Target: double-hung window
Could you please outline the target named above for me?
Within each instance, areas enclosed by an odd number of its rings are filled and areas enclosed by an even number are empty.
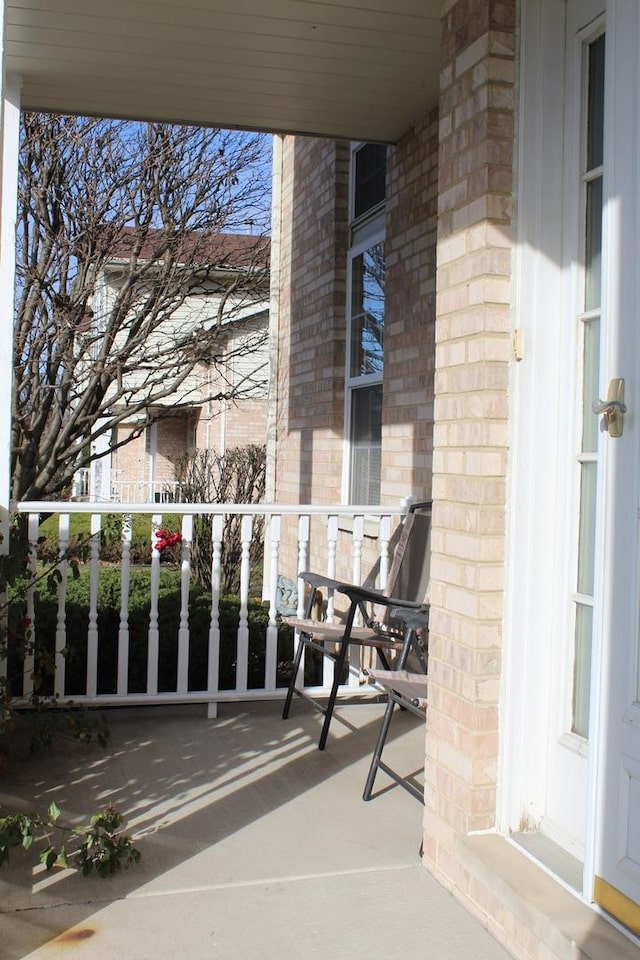
[[[374,144],[355,145],[352,152],[351,177],[351,215],[347,278],[347,336],[346,415],[348,450],[347,494],[350,502],[358,504],[378,504],[380,499],[384,321],[385,313],[385,260],[384,215],[386,166],[386,147]]]

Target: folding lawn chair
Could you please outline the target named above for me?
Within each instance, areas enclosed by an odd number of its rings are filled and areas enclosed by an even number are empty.
[[[382,756],[395,706],[409,711],[424,720],[427,706],[427,663],[424,644],[418,638],[428,632],[428,612],[417,611],[395,608],[390,611],[391,616],[405,622],[405,643],[396,670],[380,670],[374,669],[366,671],[369,679],[386,690],[388,696],[387,705],[374,751],[362,798],[367,802],[371,797],[374,783],[378,769],[382,769],[387,775],[422,803],[424,803],[424,790],[416,785],[412,776],[401,774],[383,760]],[[406,670],[407,663],[412,650],[416,653],[411,666],[418,669]]]
[[[406,628],[389,614],[393,608],[425,611],[429,574],[431,515],[431,503],[419,503],[411,506],[405,519],[384,592],[334,580],[319,574],[305,572],[298,574],[310,587],[305,618],[285,617],[283,621],[300,631],[292,673],[283,709],[283,719],[288,717],[294,693],[308,700],[325,715],[318,746],[322,751],[325,747],[338,690],[348,666],[348,653],[351,645],[375,649],[382,667],[388,670],[391,666],[389,656],[403,652]],[[303,687],[299,673],[304,650],[311,650],[331,659],[334,664],[332,685],[326,705],[312,698]],[[348,598],[349,606],[344,622],[332,623],[311,618],[311,614],[318,606],[318,596],[321,589],[343,594]],[[363,627],[355,623],[358,612],[362,615]]]

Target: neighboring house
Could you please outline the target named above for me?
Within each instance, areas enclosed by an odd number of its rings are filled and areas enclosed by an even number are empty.
[[[219,238],[227,254],[223,257],[216,243],[217,266],[207,269],[205,280],[194,279],[193,287],[163,329],[162,337],[170,337],[174,329],[195,335],[215,322],[220,308],[224,317],[216,344],[216,360],[198,365],[181,387],[180,392],[167,397],[138,414],[121,422],[110,435],[100,439],[103,455],[88,467],[88,478],[80,492],[90,499],[129,502],[157,502],[180,499],[179,463],[196,450],[208,450],[220,454],[233,447],[265,442],[269,369],[268,342],[268,270],[263,265],[263,280],[256,286],[255,268],[268,262],[268,242],[249,235],[226,235]],[[124,274],[116,256],[106,268],[97,289],[100,303],[95,315],[107,312]],[[224,297],[232,285],[236,288],[228,303]],[[250,269],[247,285],[243,288],[243,274]],[[128,243],[124,242],[122,256],[126,257]]]
[[[45,22],[22,0],[6,0],[3,214],[5,242],[16,205],[11,185],[17,107],[175,119],[280,131],[272,252],[272,418],[269,425],[270,499],[304,502],[431,496],[434,500],[423,863],[521,960],[637,956],[640,932],[640,416],[640,344],[637,318],[640,295],[640,101],[640,3],[630,0],[383,0],[371,5],[248,3],[256,17],[225,18],[214,0],[199,10],[168,0],[153,36],[173,58],[130,58],[133,43],[144,47],[145,16],[121,24],[110,5],[101,6],[94,38],[86,3],[69,1],[84,29],[50,3]],[[69,41],[60,60],[42,40],[56,24]],[[6,521],[8,470],[2,466],[0,517]],[[106,25],[128,45],[99,47]],[[11,289],[11,262],[4,242],[0,274]],[[186,18],[193,33],[177,45],[173,34]],[[7,358],[0,409],[9,410]],[[341,140],[291,138],[289,131]],[[228,81],[230,47],[238,83]],[[0,422],[2,447],[8,447],[8,424]],[[12,312],[5,307],[1,322],[9,332]],[[388,150],[351,145],[389,142]],[[208,55],[192,57],[195,38]],[[283,542],[282,563],[296,565]]]

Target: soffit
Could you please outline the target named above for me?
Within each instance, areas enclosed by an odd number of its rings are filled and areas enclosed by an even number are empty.
[[[5,0],[5,68],[22,79],[22,105],[25,109],[167,121],[394,142],[437,101],[439,81],[440,0],[120,0]]]

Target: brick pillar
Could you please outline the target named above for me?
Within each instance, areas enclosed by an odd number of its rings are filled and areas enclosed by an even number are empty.
[[[445,884],[463,889],[466,883],[455,855],[456,838],[472,831],[492,828],[495,818],[499,696],[504,589],[506,485],[508,453],[508,389],[511,352],[510,291],[512,173],[514,102],[515,0],[444,0],[440,116],[438,236],[437,255],[435,415],[433,496],[434,512],[430,647],[430,697],[426,749],[425,862]]]
[[[387,154],[386,260],[381,502],[396,504],[411,493],[417,500],[431,499],[433,429],[433,382],[435,363],[435,267],[438,179],[438,112],[434,110],[411,128]]]

